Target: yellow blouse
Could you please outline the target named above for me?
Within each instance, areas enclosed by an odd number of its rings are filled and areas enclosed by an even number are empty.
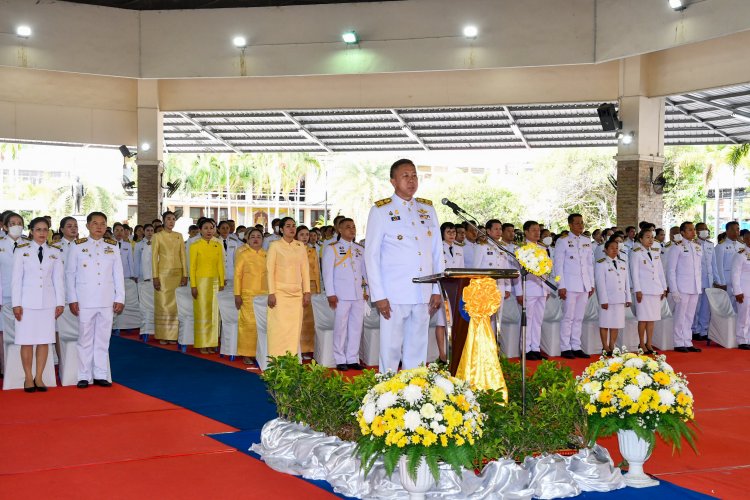
[[[282,238],[271,243],[267,256],[268,288],[269,294],[274,294],[280,291],[290,294],[310,293],[310,276],[308,259],[305,245],[296,240],[288,242]]]
[[[264,249],[255,250],[244,243],[236,252],[234,274],[234,295],[242,295],[243,290],[251,295],[259,295],[268,293],[268,285],[266,261],[267,253]]]
[[[152,242],[152,268],[153,278],[161,278],[161,273],[169,270],[182,269],[182,277],[187,277],[187,273],[185,247],[182,235],[176,232],[162,231],[153,235]]]
[[[219,286],[223,286],[225,278],[223,248],[222,244],[214,239],[210,241],[201,238],[190,245],[190,275],[191,283],[196,283],[197,278],[219,277]]]
[[[321,289],[320,283],[321,281],[320,262],[318,254],[314,247],[307,246],[306,248],[308,260],[311,285],[311,293],[320,293]]]

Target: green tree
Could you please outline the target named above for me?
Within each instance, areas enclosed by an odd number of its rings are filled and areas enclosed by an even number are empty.
[[[369,211],[376,200],[392,195],[393,189],[389,181],[389,174],[390,166],[381,162],[368,160],[360,161],[351,157],[344,157],[331,168],[328,181],[329,187],[329,196],[332,208],[332,217],[340,213],[352,218],[360,229],[364,228]]]
[[[701,216],[701,208],[706,199],[706,183],[709,177],[708,166],[714,165],[712,155],[714,151],[695,147],[681,146],[667,148],[665,152],[665,159],[663,174],[666,180],[663,197],[665,214],[669,220],[698,220]]]

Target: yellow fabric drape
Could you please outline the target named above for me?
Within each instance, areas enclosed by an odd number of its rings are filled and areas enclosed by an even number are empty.
[[[273,356],[278,356],[289,352],[293,354],[299,352],[303,313],[302,300],[303,293],[310,293],[310,284],[309,265],[305,246],[300,242],[295,240],[288,242],[282,238],[271,243],[267,257],[267,265],[269,294],[274,294],[276,299],[276,306],[268,309],[268,355]]]
[[[463,295],[466,310],[470,317],[469,328],[461,359],[455,377],[469,381],[482,390],[490,389],[502,391],[506,402],[508,398],[507,388],[499,361],[497,346],[490,324],[490,316],[498,310],[502,299],[501,293],[497,289],[496,281],[490,278],[476,278],[471,280],[470,285],[464,288]]]
[[[303,309],[303,321],[300,342],[300,350],[304,353],[314,351],[315,328],[312,306],[311,304]],[[318,254],[315,248],[309,246],[306,248],[308,260],[310,277],[310,290],[312,294],[321,293],[321,280],[320,263]]]
[[[156,339],[174,341],[178,340],[178,313],[175,292],[182,278],[187,276],[185,248],[182,236],[178,233],[164,230],[154,235],[152,239],[152,277],[160,280],[161,290],[154,290],[154,326]]]
[[[253,300],[255,296],[268,294],[266,259],[267,254],[263,249],[255,250],[245,244],[237,250],[235,259],[234,290],[234,295],[242,298],[242,305],[239,312],[237,352],[239,356],[256,357],[257,335],[257,329],[254,311]]]
[[[194,313],[194,330],[195,336],[194,345],[197,348],[214,347],[218,346],[218,336],[220,325],[219,318],[218,293],[219,289],[224,283],[224,260],[222,244],[215,240],[208,241],[202,238],[192,244],[190,248],[190,275],[191,287],[198,288],[198,297],[193,301]]]

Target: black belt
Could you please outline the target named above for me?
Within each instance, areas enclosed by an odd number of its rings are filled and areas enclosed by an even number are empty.
[[[150,279],[145,279],[141,281],[148,282],[153,281]]]

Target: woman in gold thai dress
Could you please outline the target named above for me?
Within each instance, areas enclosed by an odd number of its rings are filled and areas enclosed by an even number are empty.
[[[244,356],[244,364],[253,364],[256,356],[257,332],[253,301],[255,296],[268,294],[266,259],[267,253],[262,249],[263,235],[259,229],[253,228],[246,234],[247,242],[237,250],[235,259],[234,278],[234,288],[235,304],[239,312],[237,351],[238,355]]]
[[[201,237],[190,246],[190,271],[191,293],[193,297],[194,319],[194,347],[199,348],[201,353],[215,353],[218,345],[218,337],[220,325],[219,314],[219,307],[217,293],[224,289],[225,281],[224,257],[222,244],[214,238],[216,231],[215,223],[211,218],[203,221],[200,227],[200,233]]]
[[[176,344],[178,337],[178,313],[175,293],[177,286],[185,286],[187,282],[187,273],[185,247],[182,235],[173,231],[176,220],[175,213],[168,211],[163,214],[163,229],[152,237],[152,269],[154,292],[154,323],[155,337],[162,344]]]
[[[271,243],[267,257],[268,285],[269,292],[268,301],[268,356],[278,356],[287,353],[299,352],[303,313],[303,308],[311,303],[309,266],[306,248],[302,243],[294,239],[296,230],[295,221],[290,217],[284,217],[280,223],[282,238]]]
[[[296,234],[296,239],[305,245],[308,259],[310,280],[310,290],[312,294],[317,294],[321,292],[321,276],[319,255],[315,246],[310,244],[310,232],[306,226],[302,225],[297,227]],[[302,330],[300,344],[300,351],[303,353],[311,353],[314,351],[315,329],[313,310],[311,304],[304,308]]]

